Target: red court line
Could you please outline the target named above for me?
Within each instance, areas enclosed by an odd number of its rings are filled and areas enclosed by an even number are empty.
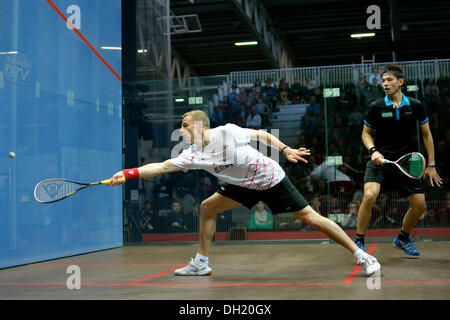
[[[209,283],[193,284],[165,284],[145,283],[135,284],[138,286],[307,286],[346,285],[350,284],[353,285],[367,285],[366,282],[359,283],[355,282],[356,283],[335,282],[337,283],[245,283],[241,284],[237,283],[229,283],[213,284]],[[450,281],[426,281],[422,282],[380,282],[380,284],[401,284],[399,285],[406,284],[450,284]]]
[[[180,268],[178,267],[176,268],[162,272],[158,274],[154,275],[144,278],[128,283],[127,285],[134,285],[147,280],[161,276],[172,272]]]
[[[346,284],[350,284],[354,279],[363,266],[360,265],[356,265],[344,282]],[[377,243],[375,243],[371,245],[371,246],[367,251],[368,254],[371,254],[374,250],[377,245]]]
[[[122,79],[115,71],[106,61],[98,52],[89,42],[73,25],[56,6],[51,0],[46,0],[48,4],[52,7],[65,22],[70,25],[72,29],[85,43],[97,56],[106,66],[122,83]]]

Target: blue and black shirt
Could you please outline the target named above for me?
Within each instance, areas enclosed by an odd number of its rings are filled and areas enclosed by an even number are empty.
[[[412,152],[417,152],[417,134],[416,127],[418,121],[421,126],[429,121],[424,104],[415,98],[407,97],[402,93],[402,103],[396,108],[390,100],[387,95],[383,98],[378,99],[369,104],[367,113],[364,122],[367,126],[376,130],[375,148],[387,159],[392,160],[396,160],[404,154]]]

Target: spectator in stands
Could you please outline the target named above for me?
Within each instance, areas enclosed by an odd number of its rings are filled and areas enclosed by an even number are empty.
[[[282,105],[288,105],[289,103],[289,93],[290,95],[289,89],[289,85],[286,79],[284,78],[283,77],[280,81],[278,89],[280,100]]]
[[[361,96],[364,100],[367,94],[367,89],[369,85],[369,83],[364,73],[360,73],[357,84],[357,89],[361,95]]]
[[[215,106],[217,107],[214,107],[214,110],[210,118],[210,124],[211,128],[214,128],[221,125],[225,124],[224,119],[223,112],[221,111],[219,106]]]
[[[252,88],[252,91],[254,91],[257,99],[262,98],[262,91],[263,87],[261,81],[258,79],[256,79],[254,84]]]
[[[240,111],[242,103],[239,99],[238,97],[235,97],[231,104],[232,115],[233,119],[239,111]]]
[[[331,200],[330,209],[330,213],[333,214],[342,214],[343,212],[342,207],[341,209],[339,198],[336,196],[332,196]]]
[[[172,233],[178,233],[187,231],[187,226],[186,226],[184,217],[182,213],[182,209],[181,204],[179,201],[175,200],[172,203],[172,209],[168,216],[168,221],[170,225],[168,230]]]
[[[323,105],[324,100],[322,92],[320,88],[318,87],[313,90],[313,95],[316,99],[316,103],[318,103],[322,105]]]
[[[292,104],[299,104],[301,101],[302,92],[301,89],[301,85],[298,77],[295,77],[291,88],[291,98]]]
[[[264,87],[262,89],[263,94],[263,98],[267,99],[272,110],[272,112],[277,112],[277,94],[275,89],[272,85],[271,81],[269,80],[268,79],[265,83]]]
[[[155,227],[151,224],[153,223],[151,222],[156,223],[156,217],[154,211],[152,210],[151,203],[150,201],[146,201],[143,209],[141,210],[140,215],[141,215],[140,224],[141,231],[142,233],[146,233],[155,232]]]
[[[353,107],[355,103],[351,97],[348,92],[344,91],[343,90],[341,96],[338,101],[339,108],[339,112],[344,115],[347,116],[350,111]]]
[[[371,85],[375,85],[373,84],[380,86],[382,85],[382,78],[380,73],[379,72],[378,68],[374,67],[373,69],[372,67],[372,73],[368,75],[368,83]]]
[[[173,186],[168,176],[169,175],[161,175],[158,181],[155,185],[153,189],[154,197],[158,199],[163,199],[170,198],[172,195]]]
[[[299,230],[306,226],[305,225],[299,218],[298,218],[289,213],[280,213],[282,214],[277,214],[275,217],[274,226],[275,224],[275,229],[279,231],[288,231]]]
[[[436,84],[434,78],[430,78],[426,80],[426,82],[424,96],[424,101],[429,107],[432,103],[439,106],[441,103],[440,96],[440,92],[439,88]]]
[[[174,185],[167,174],[165,174],[160,176],[158,180],[155,184],[153,190],[153,195],[155,200],[154,202],[154,206],[157,211],[161,210],[170,209],[170,200],[172,196]]]
[[[181,203],[182,213],[184,214],[190,211],[191,211],[193,205],[196,201],[194,197],[187,191],[187,187],[183,186],[181,183],[176,186],[174,190],[173,196],[172,198],[177,201]]]
[[[325,115],[323,111],[323,109],[320,114],[316,117],[314,121],[315,121],[314,126],[315,124],[315,137],[320,137],[320,139],[324,139],[325,135],[325,126],[326,128],[325,121]]]
[[[377,203],[373,206],[374,215],[377,217],[373,222],[373,226],[380,228],[390,228],[394,227],[397,221],[391,216],[391,214],[388,202],[389,199],[386,193],[381,193],[379,196]]]
[[[251,106],[256,104],[257,102],[257,96],[255,92],[254,91],[250,91],[248,94],[247,100],[246,102]]]
[[[336,116],[335,125],[336,126],[328,128],[330,132],[329,137],[329,144],[334,145],[338,154],[342,155],[344,146],[345,139],[347,135],[347,128],[343,123],[342,119],[340,116]]]
[[[231,104],[235,99],[238,94],[238,93],[233,90],[232,89],[228,95],[228,103]]]
[[[438,88],[439,86],[441,100],[443,100],[450,97],[450,77],[447,76],[445,71],[444,70],[440,70],[440,75],[436,82],[437,82]]]
[[[233,106],[233,102],[231,103],[224,103],[224,112],[223,110],[224,122],[227,123],[228,123],[232,121],[234,117],[233,110],[234,106]],[[234,102],[235,105],[237,103],[235,102]]]
[[[321,213],[321,196],[317,194],[315,194],[312,200],[311,205],[311,206],[316,212]]]
[[[240,101],[246,101],[248,97],[247,93],[245,89],[246,88],[241,88],[240,87],[238,96]]]
[[[309,104],[307,107],[305,112],[311,115],[311,111],[313,113],[312,116],[314,117],[318,117],[320,114],[322,110],[322,108],[321,104],[317,103],[317,99],[316,96],[311,96],[309,100]]]
[[[311,76],[306,76],[305,84],[304,86],[308,92],[310,94],[308,95],[313,95],[314,89],[318,87],[317,86],[315,79],[314,81]]]
[[[363,124],[364,116],[360,110],[359,112],[360,108],[357,104],[355,104],[352,110],[349,114],[348,119],[348,138],[351,140],[360,140],[360,135],[362,128]]]
[[[315,127],[314,122],[309,113],[305,113],[302,118],[301,121],[300,130],[302,135],[303,134],[309,138],[312,136],[313,136]]]
[[[257,130],[261,128],[262,124],[262,119],[261,115],[256,112],[256,108],[254,105],[251,109],[251,113],[248,116],[246,120],[246,127],[248,128]]]
[[[354,203],[353,201],[349,203],[348,207],[348,211],[349,212],[345,213],[344,218],[342,224],[343,227],[348,227],[348,228],[352,227],[353,228],[357,226],[357,220],[358,208],[355,202]]]
[[[369,84],[368,90],[366,98],[367,100],[367,104],[369,104],[373,101],[384,96],[382,91],[382,87],[376,83],[376,79],[374,79],[372,83]]]
[[[328,191],[328,186],[327,181],[323,179],[319,179],[317,183],[317,187],[315,187],[315,191],[322,196],[327,195]]]
[[[241,105],[239,112],[236,114],[232,122],[237,125],[241,127],[245,127],[246,126],[246,122],[247,114],[245,105]]]
[[[336,128],[331,128],[331,133],[329,141],[329,143],[334,145],[334,146],[337,150],[337,154],[341,154],[343,153],[344,141],[344,136],[342,132],[339,127],[334,127]]]
[[[271,125],[270,120],[269,120],[272,114],[271,109],[266,105],[262,99],[263,98],[259,98],[256,103],[255,106],[257,113],[261,114],[263,126],[265,127],[269,125]]]
[[[210,175],[208,175],[201,179],[200,180],[198,188],[198,193],[199,191],[198,197],[201,199],[205,199],[212,195],[217,188],[217,183],[216,178]]]
[[[260,201],[255,205],[255,209],[253,213],[250,218],[249,230],[250,229],[272,229],[273,227],[273,217],[271,213],[266,209],[266,205],[261,201]]]

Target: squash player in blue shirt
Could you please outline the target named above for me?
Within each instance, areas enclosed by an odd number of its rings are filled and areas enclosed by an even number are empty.
[[[401,66],[392,64],[385,67],[382,72],[382,85],[386,96],[372,102],[369,106],[364,122],[362,137],[363,144],[369,151],[371,158],[367,163],[364,181],[364,196],[358,214],[357,234],[355,241],[358,246],[364,250],[364,235],[371,218],[372,208],[375,203],[380,191],[381,185],[388,190],[397,190],[400,195],[408,200],[410,207],[405,214],[400,232],[393,241],[393,246],[403,250],[406,254],[416,256],[421,253],[414,246],[409,236],[411,232],[420,220],[420,216],[425,212],[426,207],[423,182],[419,180],[408,178],[391,165],[383,165],[382,159],[396,160],[406,153],[417,152],[417,121],[419,124],[428,157],[428,162],[423,178],[428,178],[431,186],[441,187],[442,180],[436,171],[433,140],[425,107],[419,100],[405,96],[400,89],[404,83],[404,71]],[[374,130],[377,138],[373,138]]]

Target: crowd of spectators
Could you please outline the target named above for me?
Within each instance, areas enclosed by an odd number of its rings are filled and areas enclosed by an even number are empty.
[[[229,123],[253,129],[270,128],[273,115],[283,105],[308,104],[305,114],[301,118],[297,144],[290,147],[308,147],[311,151],[308,164],[299,166],[286,161],[281,163],[294,184],[317,211],[326,216],[340,214],[344,217],[337,222],[346,228],[355,228],[356,215],[363,196],[363,176],[368,155],[361,141],[364,115],[370,102],[384,96],[381,84],[381,76],[377,67],[369,74],[360,73],[357,83],[333,85],[340,88],[340,97],[327,99],[327,127],[325,123],[324,99],[322,89],[312,77],[306,77],[302,83],[297,77],[290,83],[285,79],[281,79],[277,85],[270,77],[263,82],[258,80],[250,87],[240,87],[234,82],[225,100],[219,102],[210,116],[212,128]],[[220,182],[214,177],[202,171],[196,170],[188,173],[164,175],[160,177],[154,187],[152,204],[154,219],[160,219],[162,223],[156,223],[148,217],[148,212],[142,215],[142,232],[159,232],[155,225],[165,225],[163,232],[197,232],[199,215],[198,203],[212,194],[217,188]],[[445,126],[446,119],[450,119],[450,79],[443,73],[439,79],[426,79],[423,84],[417,80],[406,82],[404,91],[407,96],[416,97],[425,103],[428,112],[435,145],[436,162],[439,173],[444,180],[444,186],[448,181],[449,173],[444,162],[450,153],[450,128]],[[407,204],[395,194],[382,193],[377,201],[372,222],[372,227],[399,227]],[[434,225],[449,224],[450,192],[441,191],[442,195],[437,195],[434,200],[428,201],[429,208],[422,218],[425,224]],[[297,219],[282,214],[274,216],[270,223],[270,228],[277,230],[307,230],[306,226]],[[326,146],[329,156],[342,156],[342,164],[337,165],[334,172],[317,174],[325,160]],[[218,230],[226,231],[234,225],[230,214],[224,213],[218,220]],[[179,203],[179,212],[173,212],[172,201]],[[418,91],[405,91],[409,85],[417,86]],[[253,227],[258,221],[252,213]],[[262,213],[257,213],[256,217],[263,217]],[[172,210],[164,217],[164,212]],[[174,227],[176,221],[180,226]]]

